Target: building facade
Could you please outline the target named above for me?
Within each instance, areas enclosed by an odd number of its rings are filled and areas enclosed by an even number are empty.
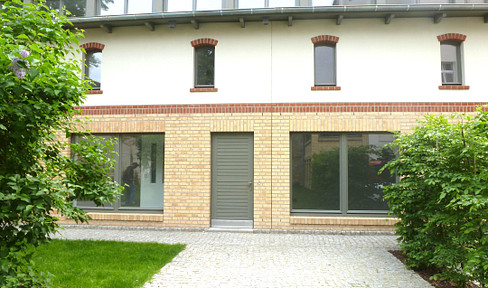
[[[192,228],[229,228],[305,230],[392,230],[396,220],[387,215],[387,204],[382,199],[382,187],[397,180],[387,173],[378,174],[379,168],[394,157],[394,152],[386,144],[394,140],[392,132],[408,132],[427,113],[473,112],[477,106],[486,104],[487,83],[484,68],[488,59],[487,39],[488,4],[483,1],[405,0],[378,1],[364,0],[314,1],[242,0],[167,0],[73,1],[49,1],[53,8],[63,5],[76,12],[72,20],[75,26],[86,30],[81,46],[85,49],[85,73],[94,83],[86,102],[79,109],[92,120],[87,127],[95,134],[118,139],[118,164],[113,177],[128,187],[114,205],[98,208],[81,201],[77,204],[89,210],[93,218],[91,224],[110,224]]]

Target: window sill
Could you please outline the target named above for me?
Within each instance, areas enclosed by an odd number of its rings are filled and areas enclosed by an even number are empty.
[[[218,92],[218,88],[192,88],[191,87],[190,92]]]
[[[469,90],[470,86],[462,85],[442,85],[438,87],[440,91],[441,90]]]
[[[312,86],[311,89],[313,91],[337,91],[341,90],[341,87],[339,86]]]
[[[103,94],[103,90],[90,90],[86,93],[89,94]]]
[[[333,225],[342,226],[383,226],[394,227],[392,226],[400,220],[396,218],[386,217],[362,217],[358,216],[350,217],[337,216],[339,217],[315,216],[290,216],[290,225],[328,225],[335,226]]]

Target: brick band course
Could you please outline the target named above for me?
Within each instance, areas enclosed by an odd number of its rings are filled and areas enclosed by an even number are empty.
[[[430,102],[420,103],[393,102],[387,103],[372,102],[358,103],[352,103],[339,102],[335,103],[286,103],[264,104],[210,104],[166,105],[132,105],[110,106],[88,106],[76,107],[77,110],[82,110],[84,115],[111,115],[134,114],[177,114],[230,113],[268,113],[272,112],[277,113],[322,112],[427,112],[474,112],[478,106],[488,105],[488,102],[444,102],[434,103]]]

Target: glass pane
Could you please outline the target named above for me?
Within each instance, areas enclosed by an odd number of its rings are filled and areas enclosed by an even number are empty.
[[[192,0],[168,0],[168,5],[167,10],[168,12],[181,11],[192,11],[193,9],[193,7]]]
[[[239,9],[248,8],[264,8],[265,6],[265,1],[263,0],[238,0],[238,7]]]
[[[103,15],[115,15],[124,14],[124,0],[105,0],[100,2],[101,4],[101,10],[100,14]]]
[[[335,85],[335,46],[323,45],[315,45],[315,85]]]
[[[452,2],[449,0],[419,0],[418,3],[421,4],[447,4]]]
[[[455,43],[451,43],[447,42],[441,44],[441,60],[442,84],[460,84],[459,70],[460,71],[459,51],[458,50],[459,44]]]
[[[329,210],[340,210],[340,185],[339,162],[339,155],[340,139],[338,134],[324,133],[292,133],[291,136],[292,157],[291,161],[292,179],[292,209]]]
[[[355,5],[372,4],[376,4],[376,0],[335,0],[334,3],[334,5]]]
[[[348,210],[388,210],[387,204],[383,199],[383,187],[395,182],[395,177],[391,176],[388,170],[378,176],[378,171],[382,168],[384,164],[394,159],[394,153],[392,149],[386,145],[394,140],[393,134],[350,134],[347,136],[348,150]]]
[[[417,2],[417,0],[386,0],[386,2],[384,3],[391,4],[416,4]]]
[[[164,135],[158,134],[153,134],[139,135],[136,134],[132,135],[121,135],[120,140],[119,165],[121,169],[121,185],[126,185],[121,200],[121,207],[152,208],[163,208],[163,195],[164,147]]]
[[[45,3],[45,4],[49,9],[58,11],[59,12],[61,7],[60,0],[47,0]]]
[[[313,6],[329,6],[333,5],[334,1],[335,0],[313,0],[312,3]]]
[[[214,47],[204,46],[206,47],[200,47],[195,49],[196,68],[196,72],[195,87],[206,87],[214,85]]]
[[[130,14],[147,13],[151,13],[152,11],[152,0],[130,0],[128,3],[128,13]]]
[[[81,17],[86,15],[86,1],[84,0],[64,0],[64,4],[67,11],[68,10],[72,15],[70,16],[75,17]]]
[[[77,200],[76,202],[76,206],[83,208],[93,208],[97,207],[95,203],[91,201],[81,200]],[[72,142],[75,143],[79,142],[80,138],[81,137],[85,137],[87,136],[82,136],[74,135],[72,138]],[[105,139],[106,140],[113,139],[114,137],[110,135],[94,135],[97,137],[101,137]],[[113,180],[115,179],[115,172],[113,169],[108,176]],[[105,205],[101,207],[108,208],[113,208],[113,205],[109,204]]]
[[[294,4],[296,4],[295,0],[269,0],[269,7],[292,7],[297,6]]]
[[[222,0],[197,0],[197,10],[218,10],[222,9]]]
[[[101,83],[101,74],[102,56],[102,52],[98,51],[89,51],[87,52],[86,61],[86,71],[85,73],[88,78],[89,79],[93,81],[92,86],[95,89],[100,89]]]

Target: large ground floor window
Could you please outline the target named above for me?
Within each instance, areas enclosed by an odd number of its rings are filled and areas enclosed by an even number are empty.
[[[393,134],[389,133],[291,133],[291,212],[346,214],[362,213],[369,214],[386,213],[388,209],[387,203],[382,199],[383,195],[382,187],[395,182],[395,178],[387,170],[378,176],[379,169],[386,163],[394,158],[394,152],[386,144],[394,140]]]
[[[112,205],[107,205],[101,209],[127,210],[134,209],[163,210],[164,182],[164,134],[98,134],[94,136],[100,136],[106,139],[116,139],[116,149],[117,155],[115,159],[117,163],[115,169],[110,176],[125,188],[120,198]],[[96,208],[93,202],[78,200],[76,205],[83,208]],[[79,137],[85,136],[73,136],[72,141],[78,141]]]

